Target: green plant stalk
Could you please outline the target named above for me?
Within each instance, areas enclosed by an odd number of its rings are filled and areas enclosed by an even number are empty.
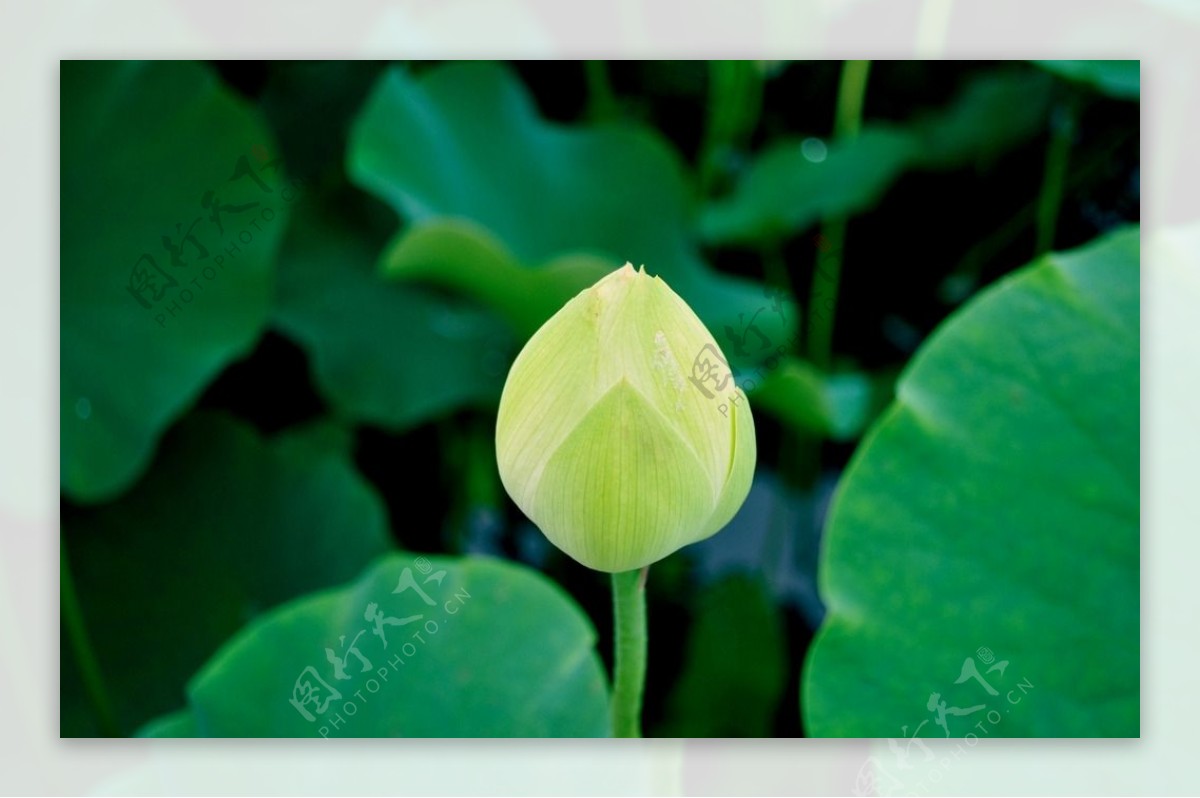
[[[496,458],[494,446],[494,426],[485,419],[472,417],[465,426],[446,423],[439,424],[439,433],[445,436],[443,450],[447,453],[448,463],[445,473],[446,482],[454,486],[452,491],[453,505],[450,512],[451,519],[446,535],[450,551],[460,554],[466,552],[473,521],[478,513],[496,511],[501,505],[502,489],[496,467]]]
[[[468,509],[472,509],[480,507],[497,508],[501,506],[502,489],[496,466],[496,456],[494,446],[494,427],[482,419],[472,424],[468,434],[468,457],[466,487]]]
[[[60,609],[67,639],[75,655],[87,695],[94,708],[102,736],[121,737],[119,726],[93,649],[85,627],[66,551],[65,541],[60,539]]]
[[[608,77],[605,61],[595,60],[589,60],[584,62],[586,80],[588,91],[587,109],[586,114],[591,121],[603,121],[619,117],[619,104]]]
[[[779,472],[784,485],[804,488],[814,484],[819,464],[820,441],[809,436],[801,435],[789,425],[783,425],[780,431]],[[768,532],[763,541],[762,557],[767,569],[767,581],[774,586],[783,573],[783,557],[789,532],[785,521],[782,501],[774,501],[771,508],[767,528]],[[789,297],[794,295],[793,285],[782,253],[782,242],[772,241],[762,253],[766,283],[786,290]],[[792,354],[790,346],[785,354]]]
[[[764,246],[760,253],[762,258],[765,282],[770,286],[776,287],[785,291],[790,298],[794,295],[793,285],[782,251],[783,242],[779,240],[773,240]]]
[[[832,336],[842,263],[842,252],[845,240],[847,223],[844,216],[825,220],[822,224],[810,298],[808,320],[807,352],[810,361],[819,368],[826,371],[831,367]]]
[[[835,140],[856,136],[860,129],[867,82],[871,62],[867,60],[849,60],[844,63],[840,80],[833,135]]]
[[[1025,203],[1003,224],[968,250],[954,270],[954,274],[963,274],[971,278],[974,284],[978,284],[983,267],[1005,248],[1009,246],[1033,224],[1036,232],[1036,217],[1041,201],[1041,195],[1032,201]],[[1127,136],[1121,136],[1107,142],[1098,152],[1094,153],[1081,162],[1077,158],[1076,165],[1065,174],[1062,189],[1064,193],[1089,184],[1089,179],[1103,167],[1126,140]]]
[[[709,61],[708,66],[708,113],[699,161],[699,180],[702,194],[707,195],[711,193],[721,170],[719,160],[721,153],[741,147],[757,125],[761,111],[763,87],[763,73],[754,61]]]
[[[808,319],[807,352],[810,360],[819,368],[828,370],[831,364],[832,336],[846,231],[846,220],[843,216],[823,220],[819,239],[819,251],[810,296]],[[834,142],[854,138],[861,128],[862,112],[871,61],[850,60],[844,63],[840,79],[833,135]]]
[[[641,738],[641,712],[646,670],[647,642],[645,585],[648,568],[612,574],[614,614],[614,680],[611,704],[611,714],[614,737]]]
[[[1051,124],[1051,134],[1047,147],[1043,178],[1038,200],[1035,257],[1044,254],[1053,247],[1058,218],[1065,186],[1072,140],[1074,133],[1077,110],[1073,98],[1060,107]]]

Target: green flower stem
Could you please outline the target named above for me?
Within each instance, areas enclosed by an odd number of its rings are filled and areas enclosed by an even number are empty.
[[[783,242],[779,240],[773,240],[760,251],[763,263],[765,283],[770,286],[776,287],[784,291],[789,298],[794,296],[794,288],[788,268],[783,253]]]
[[[603,121],[618,118],[620,110],[617,98],[609,80],[605,62],[598,60],[589,60],[584,62],[585,74],[588,91],[587,109],[585,114],[593,121]]]
[[[842,263],[842,250],[845,242],[846,220],[842,217],[827,220],[822,223],[816,263],[810,295],[807,348],[809,359],[819,368],[827,371],[831,366],[832,336]]]
[[[478,419],[469,428],[467,444],[468,454],[466,489],[468,508],[497,508],[501,506],[502,489],[496,465],[494,427],[485,419]]]
[[[838,217],[823,221],[818,247],[817,266],[814,273],[809,305],[807,347],[809,358],[818,367],[827,370],[831,363],[832,335],[846,230],[846,218]],[[840,81],[833,135],[834,142],[855,137],[860,130],[870,61],[851,61],[844,62]]]
[[[114,737],[122,736],[92,647],[85,627],[66,551],[65,541],[60,539],[60,609],[67,639],[74,653],[86,691],[96,713],[100,731],[103,736]]]
[[[841,75],[836,109],[835,124],[833,135],[835,140],[856,136],[860,129],[868,75],[871,61],[865,60],[849,60],[844,63]]]
[[[971,289],[978,285],[983,268],[995,258],[999,252],[1012,245],[1020,236],[1025,235],[1030,225],[1037,226],[1037,215],[1044,199],[1040,195],[1031,202],[1023,204],[1009,219],[987,236],[975,243],[966,253],[952,272],[968,279]],[[1126,143],[1128,136],[1120,136],[1110,140],[1097,151],[1081,160],[1077,156],[1075,164],[1064,176],[1062,190],[1064,194],[1090,184],[1098,173],[1109,163],[1119,147]]]
[[[648,568],[612,574],[614,613],[614,682],[611,709],[614,737],[641,737],[641,711],[646,669],[647,647],[645,585]]]
[[[1058,218],[1066,181],[1070,151],[1076,123],[1077,112],[1076,103],[1074,97],[1060,106],[1052,116],[1050,137],[1047,147],[1043,178],[1037,206],[1037,233],[1035,256],[1039,256],[1053,248]]]
[[[761,111],[763,88],[763,69],[754,61],[712,60],[708,64],[708,112],[699,160],[699,181],[702,195],[710,195],[722,172],[721,155],[740,148],[749,137],[757,125]]]

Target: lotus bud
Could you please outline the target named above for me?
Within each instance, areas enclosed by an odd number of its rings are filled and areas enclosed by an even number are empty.
[[[756,460],[755,432],[747,400],[733,380],[724,357],[711,334],[686,303],[660,277],[651,277],[627,264],[571,299],[533,335],[513,363],[501,395],[495,445],[500,476],[508,494],[554,545],[585,566],[604,572],[628,571],[652,564],[682,547],[715,534],[731,520],[748,495]]]

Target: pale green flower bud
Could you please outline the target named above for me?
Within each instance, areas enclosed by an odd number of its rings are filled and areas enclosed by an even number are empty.
[[[507,493],[553,544],[584,565],[600,571],[619,572],[650,565],[686,545],[714,535],[732,519],[749,492],[757,456],[751,412],[711,334],[684,301],[661,280],[624,265],[572,299],[535,333],[513,363],[500,400],[496,439],[499,472]]]

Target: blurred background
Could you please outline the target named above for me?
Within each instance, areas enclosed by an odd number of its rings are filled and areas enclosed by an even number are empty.
[[[627,259],[666,279],[708,323],[752,401],[760,462],[750,498],[727,530],[654,566],[649,583],[651,645],[644,728],[648,736],[802,736],[799,670],[824,610],[815,579],[820,532],[833,489],[867,427],[891,399],[895,379],[933,329],[978,292],[1051,249],[1069,249],[1140,218],[1137,62],[549,62],[509,63],[256,62],[174,63],[64,62],[62,73],[62,736],[128,735],[185,703],[185,682],[241,627],[279,603],[351,580],[385,550],[502,557],[538,570],[563,587],[593,622],[606,665],[611,648],[609,581],[555,551],[505,496],[494,467],[494,411],[508,366],[528,336],[569,297]]]

